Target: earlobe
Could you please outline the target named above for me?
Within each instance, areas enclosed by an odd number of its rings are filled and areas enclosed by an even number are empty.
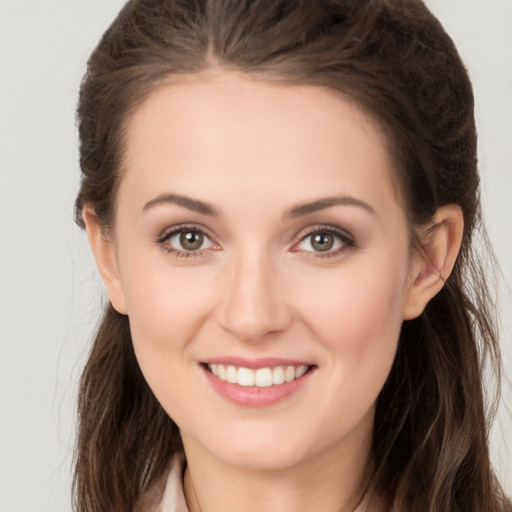
[[[454,204],[449,204],[439,208],[433,218],[433,224],[425,230],[423,244],[423,252],[414,254],[411,279],[403,311],[403,319],[407,320],[415,318],[421,314],[428,303],[442,288],[453,270],[461,246],[464,224],[464,220],[461,206]]]
[[[122,314],[127,314],[124,293],[115,254],[114,243],[106,237],[96,215],[94,208],[89,205],[83,207],[82,216],[85,224],[89,242],[97,265],[111,302],[115,310]]]

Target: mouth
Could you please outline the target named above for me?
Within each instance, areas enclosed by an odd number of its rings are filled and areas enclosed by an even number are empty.
[[[287,358],[265,357],[252,359],[234,356],[223,356],[202,361],[199,366],[214,391],[223,398],[236,405],[246,407],[257,407],[270,406],[278,403],[293,395],[300,394],[300,390],[304,388],[310,388],[307,383],[312,381],[312,375],[316,373],[318,366],[307,361],[293,360]]]
[[[202,363],[203,367],[214,376],[221,381],[244,387],[265,388],[280,386],[286,383],[291,383],[301,378],[314,369],[316,365],[280,365],[263,367],[255,369],[230,364]]]

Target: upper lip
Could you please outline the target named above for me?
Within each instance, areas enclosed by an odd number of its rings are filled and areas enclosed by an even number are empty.
[[[269,367],[286,366],[311,366],[314,364],[308,361],[275,357],[247,358],[236,356],[220,356],[206,359],[200,362],[207,365],[214,364],[231,365],[237,367],[242,367],[252,369],[256,369]]]

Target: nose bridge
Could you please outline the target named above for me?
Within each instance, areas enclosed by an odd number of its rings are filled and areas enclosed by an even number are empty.
[[[230,269],[225,276],[226,293],[221,305],[219,317],[222,327],[230,332],[240,339],[248,341],[255,341],[262,340],[267,334],[274,333],[284,330],[291,320],[291,314],[283,292],[278,265],[269,254],[253,245],[240,250],[233,255],[229,265]]]

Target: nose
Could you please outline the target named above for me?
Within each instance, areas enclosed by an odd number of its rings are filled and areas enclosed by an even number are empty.
[[[279,273],[269,258],[252,252],[237,257],[235,262],[230,262],[230,268],[223,277],[224,282],[221,288],[224,293],[218,311],[218,321],[222,328],[241,340],[248,342],[259,342],[287,329],[291,323],[293,317],[291,309],[280,286]]]

